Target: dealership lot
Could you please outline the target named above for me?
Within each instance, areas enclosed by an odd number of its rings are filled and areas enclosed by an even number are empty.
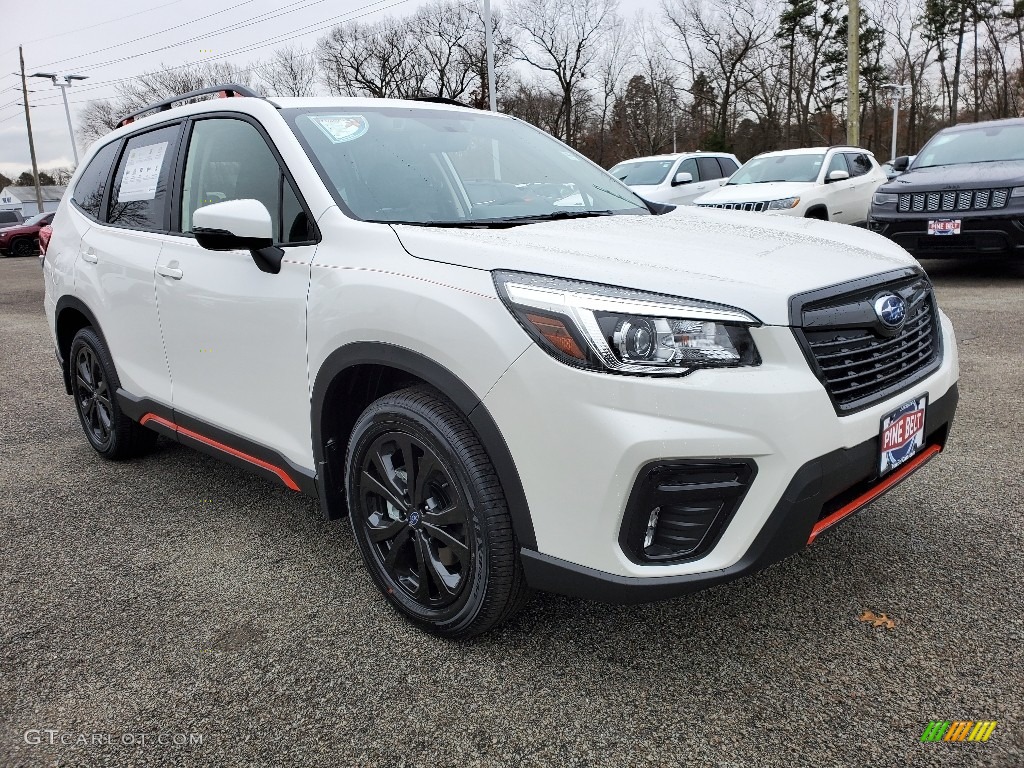
[[[907,482],[800,555],[754,577],[670,602],[646,606],[612,607],[539,594],[514,622],[468,644],[438,640],[414,630],[384,603],[361,565],[347,523],[325,523],[316,503],[168,441],[144,459],[121,464],[102,462],[89,447],[62,386],[42,310],[42,275],[35,259],[0,260],[0,532],[0,765],[437,765],[523,766],[1024,765],[1024,553],[1024,476],[1019,442],[1024,422],[1024,265],[933,262],[926,264],[961,340],[961,400],[948,450]],[[987,743],[919,743],[929,720],[997,720]],[[897,623],[891,631],[857,620],[865,610],[888,615]]]

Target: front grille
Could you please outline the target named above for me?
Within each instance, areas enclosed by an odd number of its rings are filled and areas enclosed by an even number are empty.
[[[819,299],[814,297],[801,306],[796,332],[816,373],[829,393],[838,412],[845,413],[865,408],[906,388],[929,373],[939,362],[939,336],[937,314],[931,285],[924,275],[916,275],[897,281],[871,285]],[[885,293],[895,293],[903,298],[907,306],[906,318],[902,327],[895,332],[884,327],[878,319],[874,309],[874,301]]]
[[[759,201],[757,202],[735,203],[704,203],[698,204],[698,207],[703,207],[730,210],[741,210],[746,211],[761,212],[767,209],[768,201]]]
[[[636,562],[650,564],[665,564],[702,556],[714,545],[742,500],[756,473],[756,467],[751,460],[714,460],[654,462],[641,470],[628,501],[620,537],[623,550]]]
[[[903,212],[954,212],[978,210],[992,210],[1006,207],[1010,194],[1010,189],[1006,188],[973,190],[919,193],[899,193],[898,198],[898,211]]]

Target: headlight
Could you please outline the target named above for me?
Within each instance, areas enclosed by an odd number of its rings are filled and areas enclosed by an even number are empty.
[[[1012,189],[1010,197],[1024,197],[1024,187],[1017,187]]]
[[[898,195],[894,193],[884,193],[876,192],[873,196],[873,204],[880,206],[894,204],[896,204],[898,200]]]
[[[525,329],[543,349],[560,361],[573,366],[617,373],[651,375],[684,375],[697,368],[750,366],[760,364],[760,359],[748,328],[760,324],[757,319],[743,311],[722,305],[565,279],[510,272],[496,271],[493,276],[499,296]]]
[[[800,202],[800,197],[790,197],[788,198],[770,201],[768,205],[768,210],[788,210],[796,207]]]

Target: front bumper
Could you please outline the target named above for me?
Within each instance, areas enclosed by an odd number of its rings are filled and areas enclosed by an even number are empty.
[[[754,368],[700,371],[682,378],[645,378],[585,372],[562,365],[536,347],[530,347],[493,387],[483,401],[501,430],[519,471],[536,531],[537,549],[521,552],[529,583],[536,588],[613,600],[644,601],[692,591],[760,568],[806,546],[827,502],[872,478],[881,417],[918,394],[929,393],[927,435],[942,446],[955,405],[958,368],[956,345],[949,320],[941,316],[943,358],[938,370],[904,390],[854,414],[837,416],[827,392],[811,371],[790,328],[772,325],[751,329],[764,362]],[[642,470],[655,461],[749,460],[757,468],[742,500],[710,548],[687,560],[656,564],[636,562],[619,541],[630,494]]]
[[[697,591],[759,571],[801,550],[825,532],[905,479],[940,451],[947,440],[958,398],[958,391],[955,385],[942,398],[930,405],[927,414],[925,450],[882,481],[873,479],[878,453],[878,441],[875,437],[849,449],[839,449],[806,463],[799,468],[746,553],[733,565],[714,571],[668,577],[633,577],[613,575],[524,549],[522,559],[528,583],[535,589],[571,595],[601,602],[625,604],[655,601]]]
[[[954,212],[909,214],[873,209],[868,222],[868,228],[891,239],[917,258],[941,258],[1024,255],[1024,219],[1020,215],[996,216]],[[938,219],[961,219],[961,235],[928,235],[928,221]]]

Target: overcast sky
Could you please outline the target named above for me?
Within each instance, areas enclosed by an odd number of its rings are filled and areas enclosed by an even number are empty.
[[[21,93],[17,44],[24,44],[26,74],[42,71],[86,74],[90,78],[67,90],[73,121],[86,100],[114,96],[114,81],[164,66],[176,66],[213,59],[244,65],[269,54],[280,44],[299,44],[308,48],[331,27],[348,19],[371,21],[385,15],[409,15],[423,0],[196,0],[166,0],[95,2],[76,0],[45,0],[45,4],[3,0],[3,25],[0,31],[0,172],[12,177],[31,166]],[[69,134],[59,89],[46,79],[29,78],[29,99],[39,169],[73,164]],[[660,0],[620,0],[620,12],[629,17],[639,8],[656,10]]]

